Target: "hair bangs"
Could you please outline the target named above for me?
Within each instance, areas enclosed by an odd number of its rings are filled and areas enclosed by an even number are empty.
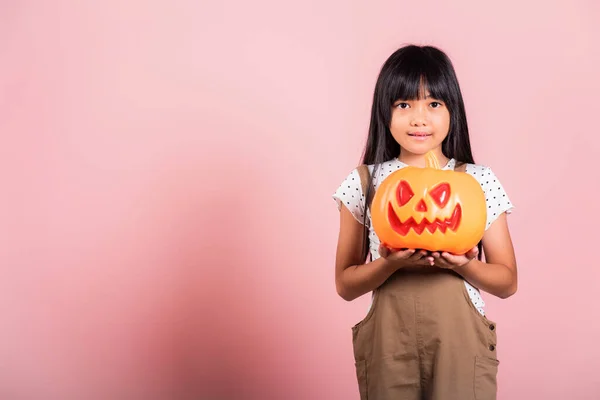
[[[386,88],[387,96],[384,96],[388,102],[388,107],[398,100],[416,100],[423,99],[428,95],[433,98],[441,100],[445,102],[450,102],[451,96],[451,91],[448,80],[444,76],[441,65],[438,65],[430,60],[415,60],[420,62],[413,60],[409,60],[413,62],[402,63],[397,65],[395,69],[390,75],[390,81]]]

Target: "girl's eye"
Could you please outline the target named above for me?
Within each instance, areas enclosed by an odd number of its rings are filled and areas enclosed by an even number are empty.
[[[432,102],[431,105],[433,108],[438,108],[442,106],[442,104],[438,102]]]
[[[398,103],[396,108],[405,109],[409,107],[408,103]]]

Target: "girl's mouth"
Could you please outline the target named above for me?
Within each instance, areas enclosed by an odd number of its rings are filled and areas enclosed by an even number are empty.
[[[411,132],[413,133],[408,133],[409,136],[417,140],[425,140],[431,136],[433,135],[431,133],[423,132]]]
[[[431,136],[431,133],[425,132],[408,132],[409,136]]]

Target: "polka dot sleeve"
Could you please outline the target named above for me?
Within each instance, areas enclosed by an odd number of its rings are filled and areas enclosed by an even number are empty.
[[[498,179],[490,167],[484,167],[479,178],[482,187],[485,193],[487,208],[487,219],[486,230],[490,227],[495,220],[503,213],[506,212],[507,214],[511,213],[514,207],[499,179]]]
[[[358,221],[362,224],[363,222],[365,208],[364,205],[363,195],[360,178],[357,169],[353,169],[350,173],[336,190],[332,197],[338,203],[338,210],[341,210],[341,206],[345,206],[355,218]]]

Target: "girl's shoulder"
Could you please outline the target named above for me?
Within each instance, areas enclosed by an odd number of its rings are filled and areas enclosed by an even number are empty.
[[[490,226],[499,215],[505,212],[509,214],[513,211],[514,206],[509,196],[499,178],[489,165],[467,163],[465,172],[473,176],[479,183],[485,195],[486,201],[488,208],[487,213],[488,213],[486,229]]]
[[[484,175],[488,172],[492,171],[491,170],[491,169],[488,165],[484,164],[474,163],[467,163],[465,164],[466,168],[466,172],[474,176],[483,174]]]
[[[465,172],[471,175],[479,181],[483,186],[487,185],[491,183],[498,182],[499,180],[495,173],[490,166],[485,164],[471,163],[465,163]]]
[[[345,206],[359,222],[363,223],[366,210],[366,203],[364,187],[370,183],[373,190],[377,190],[381,182],[390,174],[403,166],[398,160],[393,159],[385,162],[373,164],[366,164],[369,173],[366,176],[361,173],[362,166],[358,165],[349,171],[346,176],[342,178],[341,182],[331,197],[336,201],[339,210]],[[370,179],[371,182],[363,181],[363,179]]]

